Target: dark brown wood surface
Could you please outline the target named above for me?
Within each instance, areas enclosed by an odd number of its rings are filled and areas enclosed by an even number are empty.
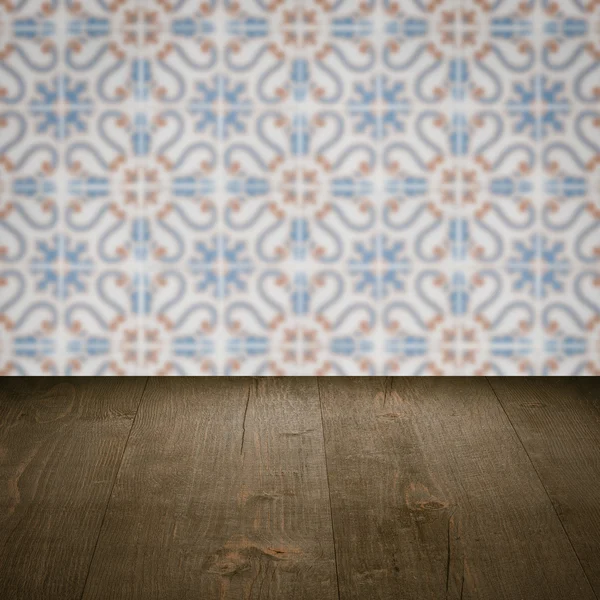
[[[181,379],[173,380],[152,379],[140,408],[109,507],[86,589],[85,600],[109,598],[183,600],[188,598],[333,600],[338,596],[317,384],[315,379]]]
[[[600,387],[597,379],[328,378],[20,379],[0,379],[0,599],[61,599],[341,600],[370,599],[595,600],[600,596]]]
[[[4,600],[80,599],[105,511],[146,379],[5,379],[0,384],[0,598]]]
[[[598,401],[600,386],[593,386],[592,378],[578,380],[575,386],[573,380],[556,378],[514,379],[494,378],[490,382],[517,433],[541,480],[568,535],[597,596],[600,597],[600,405]]]
[[[320,383],[341,599],[395,599],[478,598],[543,600],[594,599],[594,594],[547,495],[501,406],[484,378],[396,379],[384,384],[381,379],[322,379]]]

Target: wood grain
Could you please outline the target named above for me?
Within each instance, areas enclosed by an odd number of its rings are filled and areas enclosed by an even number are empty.
[[[600,597],[600,415],[598,399],[600,392],[600,380],[592,378],[538,378],[521,380],[505,378],[490,378],[490,382],[520,438],[559,516],[597,596]]]
[[[85,600],[100,599],[236,599],[332,600],[338,598],[318,394],[315,380],[222,378],[194,379],[152,379],[142,402],[107,513],[84,596]]]
[[[87,573],[110,494],[145,381],[141,379],[101,379],[3,378],[0,383],[0,599],[80,599]]]
[[[485,379],[427,378],[386,381],[374,378],[320,379],[333,522],[337,552],[340,595],[342,599],[466,599],[591,600],[595,596],[544,489],[505,414]]]

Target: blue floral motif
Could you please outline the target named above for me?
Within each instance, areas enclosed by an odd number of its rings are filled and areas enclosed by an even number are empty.
[[[387,76],[379,76],[372,79],[369,86],[363,83],[355,84],[355,89],[358,99],[351,99],[348,104],[350,112],[355,119],[355,131],[370,133],[374,139],[382,139],[395,132],[404,132],[404,121],[401,117],[408,115],[410,111],[410,102],[404,95],[405,90],[402,82],[389,83]]]
[[[213,237],[210,244],[203,241],[195,243],[196,256],[190,260],[190,267],[193,274],[199,277],[195,289],[206,291],[213,288],[214,296],[220,298],[228,296],[233,289],[242,290],[246,289],[246,280],[248,275],[252,270],[251,262],[245,255],[245,246],[244,242],[231,243],[227,236],[222,235]]]
[[[405,250],[404,245],[401,241],[390,242],[385,234],[372,237],[368,244],[358,242],[354,244],[354,249],[359,258],[354,258],[349,261],[349,269],[351,274],[356,277],[355,290],[361,292],[370,290],[373,299],[381,299],[395,291],[401,291],[405,288],[403,276],[410,272],[410,261],[404,254]]]
[[[56,76],[50,84],[38,83],[36,87],[38,97],[31,101],[30,107],[31,111],[39,120],[37,127],[37,132],[42,133],[53,130],[56,139],[67,139],[71,134],[71,129],[81,132],[87,130],[87,118],[92,113],[93,101],[86,95],[87,89],[86,81],[72,82],[70,76]]]
[[[514,246],[517,256],[509,259],[508,271],[512,274],[516,274],[517,278],[514,282],[514,289],[520,290],[528,287],[533,296],[544,298],[548,293],[562,290],[564,286],[560,278],[569,272],[569,262],[562,257],[565,245],[561,242],[552,242],[540,235],[536,234],[531,237],[531,241],[529,245],[518,241]]]
[[[547,136],[550,131],[561,133],[564,129],[564,117],[568,114],[570,109],[568,101],[564,94],[564,84],[560,82],[549,83],[546,76],[536,76],[530,80],[530,86],[526,88],[523,84],[515,84],[514,89],[518,99],[509,101],[508,105],[510,112],[518,117],[515,123],[515,131],[519,133],[530,130],[531,137],[535,140],[540,140]]]
[[[244,83],[234,83],[227,77],[219,75],[214,77],[212,86],[204,82],[199,82],[196,86],[196,91],[201,95],[190,102],[189,108],[190,114],[200,116],[195,125],[196,131],[202,132],[210,129],[214,138],[225,139],[231,134],[244,132],[246,127],[244,118],[251,114],[251,103],[244,95],[246,87]]]
[[[93,263],[87,256],[87,243],[74,243],[65,235],[56,235],[50,243],[42,241],[37,243],[38,256],[32,261],[31,268],[34,275],[38,278],[37,289],[41,291],[51,288],[56,298],[63,299],[69,297],[71,293],[86,291],[86,279],[91,273],[93,269]]]

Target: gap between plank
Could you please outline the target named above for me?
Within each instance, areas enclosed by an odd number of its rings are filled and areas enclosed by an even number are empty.
[[[110,490],[100,525],[97,537],[89,564],[81,594],[80,600],[84,597],[85,591],[93,562],[97,549],[105,519],[112,496],[121,467],[126,450],[139,410],[149,379],[147,376],[139,399],[134,416],[132,420],[131,426],[127,436],[119,462]]]
[[[593,587],[583,566],[576,550],[551,498],[546,487],[519,434],[503,404],[487,376],[486,375],[485,379],[501,407],[518,439],[544,491],[570,545],[578,562],[590,589],[594,597],[598,600],[598,597]]]
[[[316,377],[321,420],[323,444],[325,462],[326,476],[328,492],[328,497],[330,509],[330,520],[333,543],[336,578],[338,600],[341,600],[341,593],[339,581],[338,563],[337,554],[337,547],[335,535],[335,529],[333,521],[333,515],[328,468],[327,455],[325,436],[325,429],[320,388],[320,378]]]
[[[243,454],[245,438],[246,430],[246,422],[247,414],[250,398],[253,382],[251,379],[248,384],[248,391],[245,408],[243,417],[242,426],[242,432],[240,452],[240,456]]]

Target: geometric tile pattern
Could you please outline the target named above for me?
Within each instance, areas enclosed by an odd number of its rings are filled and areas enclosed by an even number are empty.
[[[600,2],[596,0],[405,0],[0,0],[0,374],[337,375],[600,374]]]

